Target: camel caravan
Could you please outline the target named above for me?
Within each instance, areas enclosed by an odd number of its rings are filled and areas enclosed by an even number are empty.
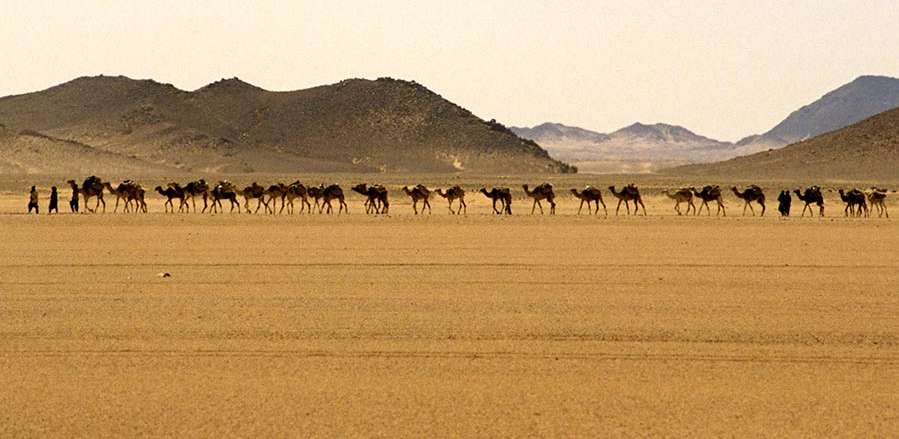
[[[171,182],[164,186],[157,186],[153,189],[163,200],[164,213],[179,213],[224,213],[226,200],[229,213],[292,214],[296,213],[349,214],[344,190],[337,184],[308,186],[298,181],[288,184],[279,182],[266,187],[255,182],[242,188],[226,180],[213,184],[200,179],[184,183]],[[146,190],[132,179],[115,184],[90,175],[80,185],[74,180],[66,181],[71,189],[70,209],[74,214],[82,210],[92,213],[107,211],[105,195],[116,197],[111,212],[147,213]],[[725,191],[718,185],[706,185],[701,188],[687,187],[662,190],[660,195],[674,202],[674,211],[679,216],[711,215],[712,203],[716,210],[716,216],[728,216],[724,200]],[[457,185],[435,189],[418,184],[401,188],[402,193],[410,199],[414,215],[432,214],[431,199],[435,194],[446,200],[451,215],[467,215],[466,190]],[[888,190],[874,187],[864,191],[857,189],[826,189],[827,193],[837,191],[845,207],[843,212],[846,217],[870,217],[876,212],[878,217],[889,217],[886,201]],[[779,214],[785,217],[790,215],[793,195],[804,205],[800,216],[824,216],[824,190],[818,186],[812,186],[802,189],[782,190],[777,197]],[[365,214],[387,216],[390,212],[389,190],[384,185],[361,183],[351,187],[351,191],[362,196]],[[556,215],[557,197],[552,183],[542,183],[536,186],[522,185],[523,193],[531,202],[531,214]],[[639,187],[632,183],[617,189],[615,185],[607,187],[610,195],[618,200],[614,215],[619,216],[623,203],[627,215],[648,215]],[[741,189],[733,185],[729,190],[743,205],[742,216],[749,214],[764,216],[766,212],[766,196],[761,186],[749,185]],[[576,215],[581,215],[585,204],[587,215],[598,215],[601,205],[604,217],[610,215],[601,188],[587,186],[582,189],[570,188],[571,195],[580,202]],[[513,192],[509,187],[482,187],[476,191],[489,199],[494,215],[512,215]],[[33,187],[29,197],[29,209],[36,212],[37,192]],[[55,207],[56,191],[51,194],[51,204]]]

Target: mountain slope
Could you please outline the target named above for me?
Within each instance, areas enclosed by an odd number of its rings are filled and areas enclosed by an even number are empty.
[[[550,158],[536,143],[520,138],[500,124],[482,120],[417,83],[384,78],[375,81],[355,79],[299,91],[269,92],[236,79],[222,80],[189,93],[155,81],[103,76],[82,78],[39,92],[0,98],[0,123],[39,133],[49,138],[70,141],[104,152],[174,170],[222,172],[310,172],[345,171],[490,172],[501,173],[538,172],[574,172],[573,168]],[[17,137],[5,136],[7,144]]]
[[[712,164],[694,165],[670,169],[665,173],[685,175],[711,175],[732,178],[757,179],[846,179],[892,181],[899,181],[899,107],[874,116],[852,125],[776,150],[767,151]]]
[[[845,127],[879,113],[899,107],[899,79],[880,76],[862,76],[830,92],[814,102],[794,111],[783,121],[766,133],[747,137],[737,143],[741,153],[745,154],[776,148]]]

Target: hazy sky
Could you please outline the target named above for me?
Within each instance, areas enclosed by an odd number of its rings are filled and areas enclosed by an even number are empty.
[[[550,120],[606,132],[637,121],[677,123],[704,135],[730,140],[769,129],[793,110],[861,74],[899,75],[899,0],[664,1],[340,1],[70,1],[0,0],[0,96],[38,90],[84,75],[106,74],[155,79],[190,91],[219,78],[236,76],[269,90],[289,90],[336,82],[344,78],[389,76],[415,80],[486,119],[494,118],[508,125],[530,125]]]

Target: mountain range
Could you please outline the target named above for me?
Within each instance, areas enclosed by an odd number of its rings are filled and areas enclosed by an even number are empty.
[[[270,92],[235,78],[219,81],[190,92],[151,80],[135,80],[123,76],[83,77],[39,92],[0,98],[0,171],[8,173],[68,173],[77,174],[202,172],[207,173],[381,172],[574,173],[577,169],[550,157],[536,142],[520,138],[497,121],[486,121],[415,82],[384,78],[376,80],[350,79],[335,84],[288,92]]]
[[[788,180],[803,179],[813,182],[828,180],[854,180],[895,183],[899,177],[899,107],[876,115],[846,127],[833,131],[774,150],[769,150],[716,163],[688,165],[662,171],[668,174],[714,176],[751,180],[760,179],[775,179]]]
[[[601,172],[631,172],[652,171],[679,164],[713,162],[783,147],[789,144],[845,127],[874,115],[899,106],[899,79],[880,76],[861,76],[795,111],[770,130],[762,134],[749,136],[735,143],[716,140],[699,135],[683,127],[661,123],[649,125],[637,123],[608,134],[555,123],[544,123],[531,128],[512,128],[518,135],[535,141],[548,150],[552,157],[577,164],[583,170]]]

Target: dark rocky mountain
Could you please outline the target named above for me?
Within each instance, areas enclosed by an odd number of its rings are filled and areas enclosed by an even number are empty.
[[[899,107],[874,116],[844,128],[826,133],[776,150],[771,150],[716,163],[684,166],[664,171],[670,174],[716,176],[744,179],[825,180],[853,180],[895,182],[899,181]]]
[[[124,77],[83,77],[40,92],[0,98],[0,123],[5,127],[0,136],[0,168],[9,172],[42,172],[49,170],[84,173],[143,170],[148,172],[169,171],[234,173],[247,172],[437,172],[548,173],[572,172],[576,169],[553,159],[535,142],[520,138],[500,123],[483,120],[417,83],[387,78],[375,80],[351,79],[335,84],[288,92],[269,92],[235,78],[216,82],[189,93],[151,80],[135,80]]]
[[[899,79],[881,76],[862,76],[830,92],[814,102],[795,111],[779,124],[766,133],[747,137],[737,143],[741,155],[780,147],[845,127],[884,111],[899,107]]]

